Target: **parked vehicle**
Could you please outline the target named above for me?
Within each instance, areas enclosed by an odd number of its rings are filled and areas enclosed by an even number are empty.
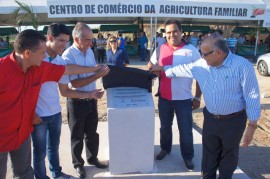
[[[265,76],[266,76],[270,75],[270,53],[266,53],[266,54],[259,56],[257,60],[257,69],[260,75]]]

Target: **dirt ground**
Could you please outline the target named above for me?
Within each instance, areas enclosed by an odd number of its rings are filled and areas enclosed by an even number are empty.
[[[270,77],[265,77],[261,76],[256,72],[260,87],[260,91],[263,96],[261,97],[261,101],[262,115],[259,121],[259,126],[255,133],[254,139],[253,140],[249,147],[246,148],[240,147],[239,162],[239,166],[250,178],[255,179],[267,178],[270,179],[270,100],[270,92],[269,87],[270,81]],[[202,98],[201,107],[193,112],[193,119],[194,127],[197,131],[201,133],[203,120],[202,110],[204,106],[204,102]],[[107,116],[107,106],[106,93],[104,96],[98,103],[99,111],[99,121],[107,121],[106,114]],[[131,61],[130,67],[145,69],[145,63],[135,61]],[[61,98],[63,118],[64,122],[66,122],[66,108],[65,99]],[[157,80],[153,80],[153,95],[157,90]],[[157,97],[153,97],[156,111],[156,115],[158,115],[157,104]],[[97,88],[102,88],[101,80],[97,80]],[[256,66],[253,67],[256,69]],[[192,89],[195,90],[195,87]]]

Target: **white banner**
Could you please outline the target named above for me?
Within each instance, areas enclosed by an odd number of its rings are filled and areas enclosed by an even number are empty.
[[[220,19],[250,20],[264,20],[264,14],[265,4],[261,3],[256,4],[241,3],[245,1],[239,1],[239,3],[225,3],[217,2],[215,3],[207,1],[193,0],[189,1],[185,0],[176,0],[172,1],[168,0],[153,0],[149,1],[141,0],[127,0],[123,1],[117,0],[104,0],[100,1],[80,0],[73,1],[69,0],[47,0],[48,10],[48,18],[73,17],[142,17],[165,17],[188,18],[197,18]]]

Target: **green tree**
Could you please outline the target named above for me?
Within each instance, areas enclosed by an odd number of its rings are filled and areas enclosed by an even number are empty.
[[[38,15],[35,13],[31,4],[29,5],[25,3],[21,2],[17,0],[14,1],[20,6],[17,9],[16,8],[12,14],[14,18],[15,23],[19,28],[20,30],[20,26],[26,22],[34,27],[34,29],[38,30],[39,23],[38,19]]]

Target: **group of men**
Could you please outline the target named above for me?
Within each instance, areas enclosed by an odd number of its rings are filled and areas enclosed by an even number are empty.
[[[67,103],[68,109],[68,122],[71,134],[71,152],[73,165],[79,178],[86,178],[86,173],[84,167],[85,162],[81,156],[84,142],[85,142],[87,162],[99,168],[106,168],[109,163],[98,160],[99,135],[96,131],[98,123],[97,100],[103,96],[103,91],[96,89],[95,80],[108,74],[109,70],[106,66],[96,64],[93,53],[90,47],[93,34],[90,28],[84,23],[77,23],[72,32],[74,44],[65,50],[66,45],[71,34],[64,24],[51,24],[48,30],[47,39],[36,31],[32,30],[26,30],[18,34],[14,43],[14,52],[10,55],[0,59],[0,69],[3,74],[0,79],[0,179],[4,179],[6,174],[7,157],[8,153],[11,159],[14,178],[39,178],[43,179],[48,177],[46,173],[45,158],[47,154],[53,178],[69,178],[70,176],[62,172],[59,160],[59,146],[61,130],[61,110],[58,93],[58,87],[61,95],[68,97]],[[203,134],[202,178],[215,178],[218,169],[220,178],[232,178],[233,173],[237,166],[240,141],[246,127],[243,146],[248,146],[252,139],[260,114],[260,101],[259,89],[253,66],[245,59],[230,52],[227,41],[218,33],[214,33],[205,39],[201,45],[201,55],[195,47],[181,41],[182,30],[180,21],[170,19],[165,22],[165,30],[167,42],[156,49],[148,64],[149,70],[159,76],[160,81],[158,94],[159,98],[158,104],[160,121],[160,153],[156,156],[156,160],[163,160],[172,150],[172,128],[173,118],[175,113],[179,130],[180,142],[180,149],[186,168],[191,172],[195,167],[192,160],[194,156],[192,125],[192,111],[200,106],[201,95],[204,95],[205,106],[203,110],[204,117]],[[196,92],[195,97],[191,94],[192,78],[196,79]],[[33,141],[33,170],[31,166],[31,146],[30,133]],[[247,117],[249,121],[246,129]]]
[[[68,120],[71,136],[71,152],[73,165],[79,178],[86,178],[86,172],[84,168],[84,161],[81,156],[83,148],[83,143],[85,141],[87,161],[90,165],[94,165],[99,168],[107,168],[108,162],[98,160],[99,136],[96,131],[98,123],[97,100],[101,98],[104,92],[96,88],[95,80],[108,74],[109,70],[108,66],[97,65],[94,57],[93,52],[90,48],[93,34],[90,28],[85,23],[77,23],[72,33],[74,44],[65,51],[66,46],[70,39],[71,33],[69,29],[63,24],[54,23],[50,25],[48,29],[47,38],[35,30],[26,30],[18,34],[14,42],[14,53],[0,59],[0,69],[3,74],[0,78],[0,85],[1,89],[0,96],[1,100],[0,105],[0,109],[1,113],[0,118],[0,179],[6,178],[7,164],[7,156],[10,155],[13,173],[13,178],[23,178],[30,179],[35,177],[37,179],[44,179],[48,178],[45,165],[45,158],[47,153],[49,165],[53,178],[69,178],[71,177],[63,172],[59,162],[59,149],[62,119],[61,116],[61,108],[59,100],[58,89],[63,96],[68,97]],[[33,170],[31,166],[31,145],[30,134],[31,134],[33,145]]]

